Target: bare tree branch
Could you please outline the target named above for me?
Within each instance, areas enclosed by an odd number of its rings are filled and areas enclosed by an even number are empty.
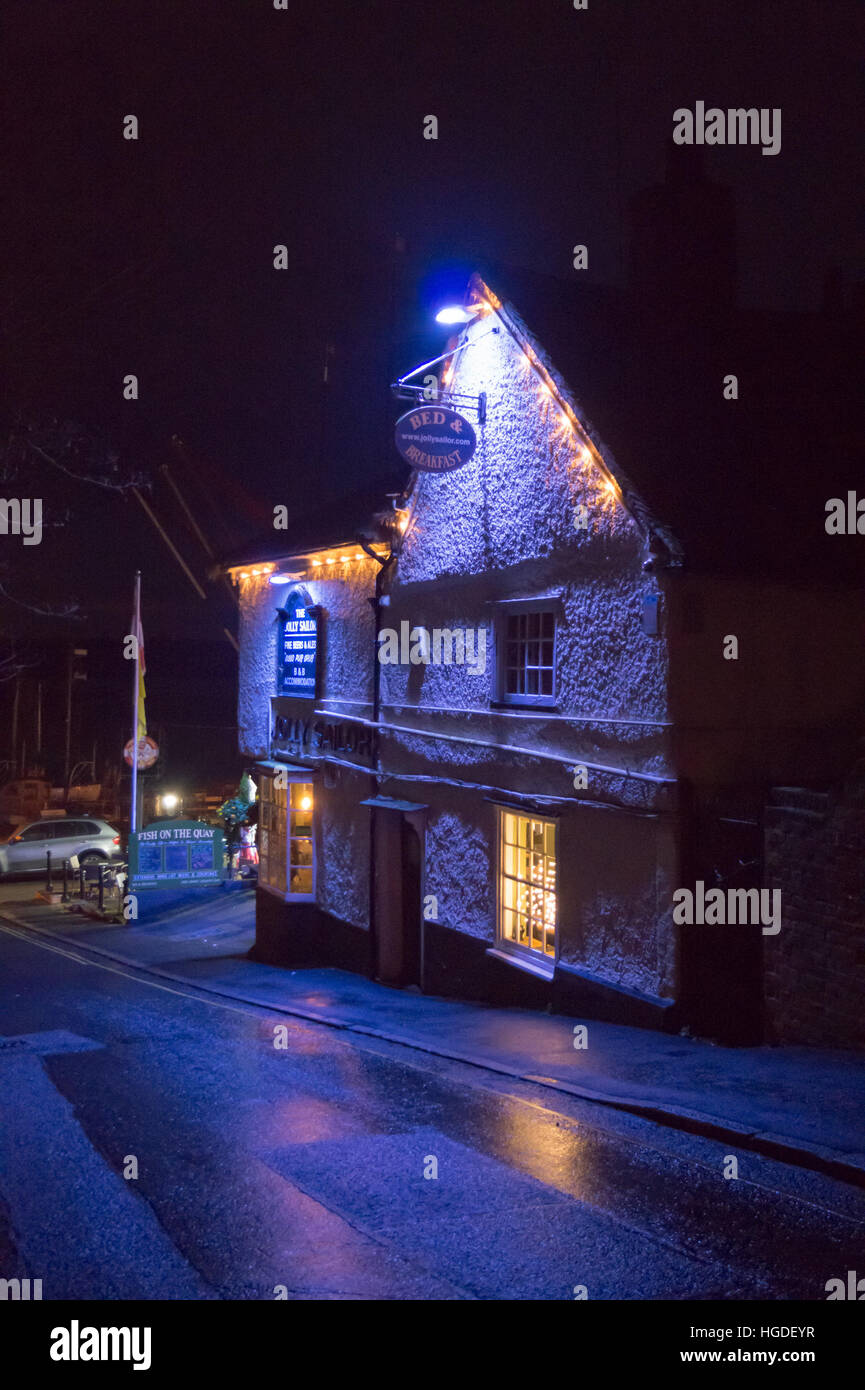
[[[0,580],[0,596],[19,607],[26,609],[41,616],[66,618],[78,615],[83,617],[80,611],[80,605],[75,602],[70,602],[62,606],[52,607],[44,607],[17,598],[7,590]]]

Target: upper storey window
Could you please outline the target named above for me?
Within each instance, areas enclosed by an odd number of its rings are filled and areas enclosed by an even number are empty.
[[[554,604],[508,608],[499,617],[498,670],[499,700],[503,703],[516,705],[553,706],[556,700],[556,640],[557,618]]]

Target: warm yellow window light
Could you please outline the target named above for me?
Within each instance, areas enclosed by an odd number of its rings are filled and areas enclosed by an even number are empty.
[[[308,795],[304,795],[300,801],[300,807],[304,810],[309,810],[312,806],[312,798]]]
[[[409,511],[400,508],[397,512],[399,529],[401,533],[405,532],[409,524]]]
[[[331,564],[335,563],[335,557],[333,556],[328,556],[327,559],[327,564]]]
[[[243,572],[239,575],[241,579],[247,579],[250,577],[248,572]]]
[[[314,567],[320,567],[322,563],[320,559],[313,559],[312,563]]]
[[[359,552],[354,557],[355,561],[359,561],[363,559],[363,554]]]
[[[345,564],[349,563],[350,559],[351,558],[347,555],[343,555],[345,556],[342,556],[342,563]]]

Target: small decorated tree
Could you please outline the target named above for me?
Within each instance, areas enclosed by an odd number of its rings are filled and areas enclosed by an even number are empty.
[[[241,840],[241,827],[247,823],[250,808],[255,799],[255,788],[250,775],[246,771],[241,779],[237,792],[220,807],[218,813],[223,823],[228,856],[229,870],[232,873],[235,860]]]

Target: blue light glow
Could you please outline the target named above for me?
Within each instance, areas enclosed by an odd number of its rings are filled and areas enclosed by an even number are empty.
[[[436,322],[448,325],[469,323],[474,316],[475,310],[456,305],[452,305],[441,309],[436,315]]]

